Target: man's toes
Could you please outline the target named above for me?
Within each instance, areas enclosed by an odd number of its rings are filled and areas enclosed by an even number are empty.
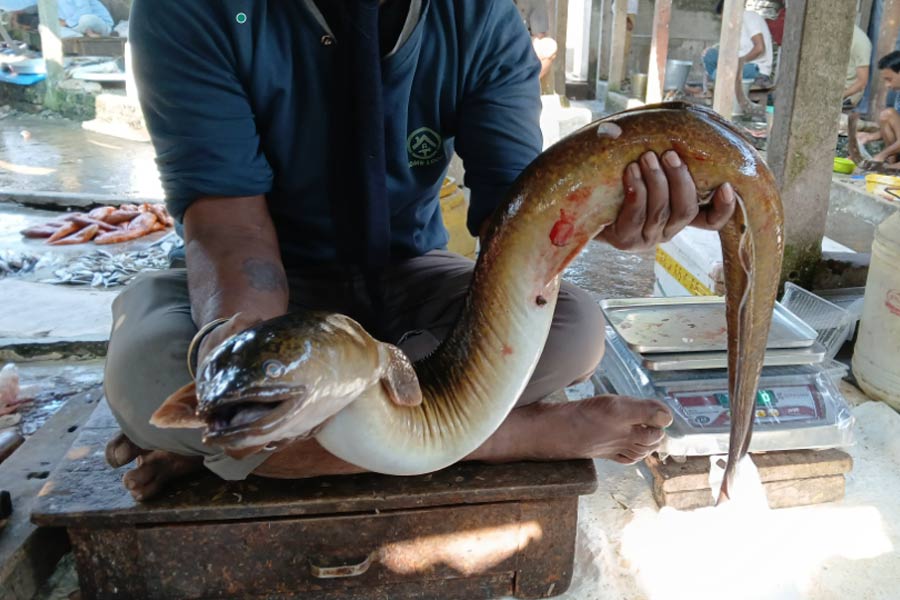
[[[658,400],[652,399],[623,398],[622,417],[627,422],[634,424],[658,428],[664,428],[669,426],[672,422],[672,414],[666,405]]]
[[[133,443],[124,433],[120,432],[107,443],[105,450],[105,457],[108,464],[114,468],[118,468],[130,463],[140,455],[145,453],[145,451]]]
[[[159,494],[170,480],[195,471],[202,466],[202,457],[186,457],[163,451],[154,451],[143,455],[138,458],[137,467],[126,473],[123,479],[123,483],[137,501],[147,500]]]
[[[659,446],[665,435],[664,431],[659,428],[640,425],[636,425],[632,427],[632,439],[635,445],[645,447],[650,449],[654,449]]]
[[[642,449],[638,449],[634,447],[630,447],[622,450],[619,452],[619,456],[621,456],[629,460],[631,464],[638,462],[644,459],[650,453],[647,451]]]
[[[139,459],[136,467],[125,473],[123,477],[123,483],[127,489],[132,490],[142,488],[155,478],[158,465],[151,463],[147,463],[142,455]]]

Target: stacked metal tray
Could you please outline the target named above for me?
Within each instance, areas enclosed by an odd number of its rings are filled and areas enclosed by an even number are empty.
[[[730,421],[729,379],[727,369],[727,334],[724,299],[720,297],[686,297],[613,300],[600,302],[608,322],[605,333],[607,353],[591,381],[595,394],[611,393],[637,397],[657,397],[668,405],[675,417],[658,452],[663,457],[701,456],[723,454],[728,448]],[[852,416],[835,383],[846,374],[846,366],[831,359],[836,346],[827,341],[838,338],[811,326],[789,309],[787,297],[775,306],[763,370],[759,381],[754,435],[750,447],[751,452],[840,447],[852,444]]]
[[[601,306],[609,323],[618,335],[641,360],[642,366],[649,371],[716,369],[727,368],[727,335],[725,305],[723,297],[687,297],[683,298],[646,298],[602,301]],[[826,348],[817,341],[818,332],[779,303],[776,303],[769,335],[764,366],[814,365],[823,362],[826,357]]]

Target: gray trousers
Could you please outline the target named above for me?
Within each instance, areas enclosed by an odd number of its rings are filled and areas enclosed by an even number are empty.
[[[113,324],[105,371],[105,391],[110,407],[124,433],[137,445],[148,450],[164,450],[184,455],[204,457],[205,466],[224,479],[243,479],[267,458],[266,454],[238,460],[227,456],[219,449],[202,444],[200,430],[159,429],[149,424],[150,416],[170,394],[191,381],[186,365],[187,346],[198,329],[192,319],[185,269],[177,269],[143,274],[118,296],[113,305]],[[351,316],[370,331],[377,331],[380,340],[396,344],[414,360],[431,352],[450,331],[462,307],[475,262],[450,252],[435,251],[391,267],[382,279],[385,303],[376,315],[370,303],[363,277],[357,272],[324,268],[288,272],[291,309],[329,310]],[[535,371],[518,404],[530,404],[590,375],[598,365],[604,349],[603,316],[597,305],[585,291],[564,281],[549,337]]]

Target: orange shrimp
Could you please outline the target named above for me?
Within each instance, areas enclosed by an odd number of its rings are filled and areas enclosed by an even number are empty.
[[[90,225],[64,238],[49,243],[52,245],[72,245],[84,243],[91,241],[96,236],[100,229],[98,225],[94,224],[95,225]]]
[[[132,240],[139,238],[152,232],[157,220],[156,216],[151,213],[142,213],[133,219],[126,228],[111,232],[105,233],[99,236],[94,240],[96,244],[101,245],[114,244]]]
[[[59,228],[48,238],[47,242],[51,244],[72,234],[79,230],[83,227],[73,221],[68,221]]]
[[[101,206],[103,207],[98,207],[92,210],[88,213],[88,217],[101,221],[105,221],[106,218],[116,210],[116,208],[112,206]]]

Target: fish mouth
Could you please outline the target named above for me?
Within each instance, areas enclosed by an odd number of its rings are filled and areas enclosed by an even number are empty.
[[[218,399],[213,406],[200,412],[207,424],[203,442],[224,444],[236,438],[240,439],[250,435],[258,436],[273,431],[297,413],[302,408],[308,392],[304,386],[285,388],[249,388],[241,390],[237,393]]]

